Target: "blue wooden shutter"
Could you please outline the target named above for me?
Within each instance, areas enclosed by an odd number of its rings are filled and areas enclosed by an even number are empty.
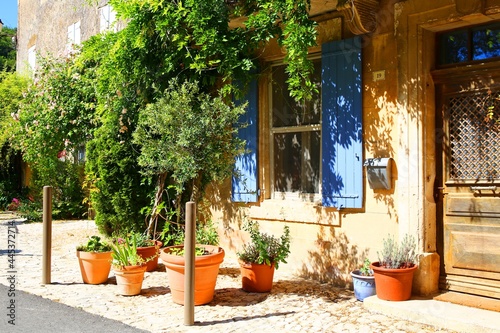
[[[361,50],[361,37],[338,41],[323,44],[322,49],[322,183],[322,206],[342,208],[361,208],[363,203],[362,150],[362,73]]]
[[[238,133],[238,137],[246,141],[246,152],[236,158],[235,169],[232,180],[232,201],[237,202],[258,202],[258,179],[257,168],[258,146],[258,125],[257,121],[258,111],[258,85],[256,79],[250,82],[247,92],[241,103],[248,101],[247,112],[241,116],[240,122],[249,124],[247,127],[239,129]]]

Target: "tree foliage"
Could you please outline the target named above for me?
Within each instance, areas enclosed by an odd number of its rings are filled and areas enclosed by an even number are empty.
[[[18,29],[7,28],[9,27],[3,27],[0,36],[0,71],[4,71],[11,72],[15,71],[16,65],[16,49],[14,40]]]
[[[81,146],[86,145],[85,183],[90,190],[92,206],[96,212],[96,222],[105,233],[141,230],[146,213],[142,208],[150,206],[155,202],[155,186],[149,162],[162,163],[167,162],[152,159],[147,163],[143,160],[155,146],[153,142],[146,144],[133,135],[139,124],[159,110],[170,112],[170,129],[180,126],[178,132],[164,133],[160,135],[178,135],[171,138],[176,151],[164,152],[177,155],[180,167],[165,166],[165,170],[182,189],[189,178],[203,183],[228,175],[228,166],[235,148],[222,139],[219,147],[201,144],[205,134],[215,133],[202,126],[211,126],[227,139],[229,123],[241,109],[228,107],[231,96],[239,93],[234,81],[247,82],[254,77],[259,60],[259,49],[274,37],[287,52],[286,60],[291,94],[298,102],[311,97],[314,86],[308,77],[313,67],[307,57],[308,48],[314,45],[316,36],[315,23],[308,18],[310,0],[242,0],[237,2],[222,0],[109,0],[118,17],[127,24],[122,31],[99,34],[86,41],[75,57],[58,61],[51,59],[44,60],[21,108],[19,142],[26,160],[38,167],[39,174],[48,179],[58,168],[58,154],[63,151],[74,153]],[[179,101],[173,101],[169,83],[174,77],[180,82],[198,82],[195,97],[204,96],[208,104],[198,100],[186,110],[177,108]],[[212,166],[206,164],[210,153],[222,163]],[[188,149],[181,149],[184,143],[199,157],[189,160]],[[243,21],[241,26],[229,24],[232,19]],[[97,4],[96,0],[87,0],[92,4]],[[216,116],[205,111],[218,112]],[[192,139],[199,136],[200,143]],[[222,99],[212,99],[216,95]]]
[[[197,82],[185,82],[181,84],[174,79],[161,97],[154,103],[150,104],[140,112],[138,125],[133,135],[133,142],[139,146],[141,151],[138,161],[144,173],[158,177],[155,205],[149,225],[148,231],[150,231],[157,215],[157,207],[160,203],[164,189],[166,176],[169,175],[173,182],[177,197],[175,210],[179,212],[183,203],[180,195],[187,193],[186,199],[197,203],[209,183],[221,181],[228,178],[232,173],[235,157],[244,150],[243,142],[235,136],[238,127],[238,119],[245,111],[245,105],[234,107],[225,103],[221,97],[213,97],[206,93],[200,92]]]
[[[20,162],[21,161],[19,151],[13,145],[13,139],[18,128],[16,120],[18,116],[17,111],[22,97],[22,93],[27,84],[27,79],[19,76],[13,72],[0,71],[0,76],[0,209],[5,209],[6,206],[11,203],[14,198],[21,198],[22,194]]]
[[[26,87],[28,82],[26,78],[20,76],[13,72],[2,71],[0,74],[0,129],[1,127],[0,136],[0,147],[7,145],[11,146],[11,142],[15,133],[18,128],[15,120],[18,118],[18,110],[20,102],[23,97],[23,91]],[[5,160],[6,156],[0,156],[1,160]]]

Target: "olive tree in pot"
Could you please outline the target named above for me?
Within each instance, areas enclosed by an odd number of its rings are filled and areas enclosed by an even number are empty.
[[[371,264],[370,267],[374,272],[377,297],[384,300],[397,301],[402,301],[410,299],[412,288],[414,271],[417,269],[417,258],[415,237],[406,234],[399,245],[391,236],[383,240],[383,251],[378,253],[379,261]]]
[[[207,184],[221,182],[229,178],[233,172],[235,157],[244,151],[244,141],[236,137],[238,129],[245,125],[238,123],[240,117],[245,111],[246,104],[236,106],[226,102],[220,97],[213,97],[209,93],[201,91],[197,83],[187,81],[181,84],[174,78],[158,100],[140,111],[137,127],[133,134],[133,143],[139,146],[140,150],[138,161],[144,175],[156,177],[157,182],[155,198],[147,232],[151,232],[160,213],[160,209],[167,211],[174,209],[176,214],[169,214],[179,224],[181,220],[181,210],[189,200],[198,203],[203,196]],[[169,202],[163,201],[163,195],[167,189],[173,188],[175,198]]]
[[[224,250],[218,246],[219,240],[218,234],[214,225],[210,221],[205,223],[197,223],[196,230],[196,236],[195,263],[195,286],[194,305],[201,305],[211,302],[214,296],[216,282],[220,265],[223,261],[225,254]],[[174,244],[163,249],[160,253],[161,258],[166,267],[173,301],[178,304],[184,305],[184,270],[185,266],[184,247],[184,241],[185,235],[182,229],[170,237]]]
[[[143,168],[143,173],[149,176],[155,176],[157,180],[157,189],[148,229],[153,228],[160,213],[160,208],[166,211],[174,211],[167,223],[181,224],[182,210],[188,200],[197,203],[203,198],[204,190],[208,184],[220,182],[227,179],[232,175],[235,157],[244,151],[244,141],[237,138],[238,120],[245,111],[245,104],[238,106],[202,91],[196,82],[179,83],[175,79],[170,81],[169,86],[158,100],[140,112],[138,125],[133,135],[133,142],[140,147],[139,165]],[[169,263],[165,260],[172,259],[171,251],[168,247],[159,253],[168,270]],[[174,188],[175,199],[169,202],[163,199],[164,190]],[[196,274],[197,269],[195,267],[195,290],[198,277],[203,278],[203,274]],[[224,255],[224,251],[217,247],[218,258]],[[211,297],[207,297],[198,305],[211,301]],[[212,289],[212,298],[217,276],[216,273]],[[218,265],[223,261],[218,259],[217,270],[218,273]],[[167,271],[169,278],[173,275]]]
[[[251,241],[243,246],[243,248],[237,255],[239,260],[242,279],[242,289],[249,292],[269,292],[272,288],[274,273],[275,269],[278,269],[280,263],[286,263],[286,259],[290,252],[290,231],[288,226],[284,226],[284,234],[279,238],[259,231],[259,224],[255,222],[249,222],[244,229],[250,233]]]

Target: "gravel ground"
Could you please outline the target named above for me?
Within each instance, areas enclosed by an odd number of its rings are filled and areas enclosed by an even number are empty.
[[[276,270],[273,288],[270,293],[249,293],[242,291],[238,265],[235,257],[227,254],[219,272],[214,299],[210,304],[195,307],[195,326],[184,326],[184,307],[172,302],[167,275],[161,260],[157,271],[146,273],[141,294],[137,296],[121,296],[116,293],[116,282],[112,272],[107,284],[97,285],[87,285],[82,283],[74,247],[98,232],[93,221],[54,221],[52,231],[52,257],[51,284],[42,285],[42,247],[43,227],[42,223],[24,223],[10,214],[0,213],[1,236],[0,241],[0,283],[8,285],[7,277],[14,271],[16,288],[37,295],[152,332],[305,332],[420,332],[449,332],[441,329],[370,312],[363,307],[363,303],[356,300],[352,291],[333,287],[333,286],[299,278]],[[8,245],[15,245],[15,255],[9,264]],[[2,303],[7,302],[6,295],[2,295]]]

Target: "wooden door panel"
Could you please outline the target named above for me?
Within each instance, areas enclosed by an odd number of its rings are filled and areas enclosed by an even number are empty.
[[[461,197],[451,196],[447,196],[447,206],[446,213],[448,216],[481,217],[485,217],[500,218],[500,198],[494,198],[474,197],[468,196],[459,196]],[[498,224],[500,223],[493,220],[491,222]],[[470,223],[474,221],[466,221]]]
[[[441,195],[438,202],[440,215],[437,219],[441,221],[440,230],[442,237],[442,247],[443,267],[440,287],[445,289],[496,298],[500,298],[500,148],[500,127],[487,116],[488,110],[500,110],[500,99],[491,100],[491,96],[500,96],[500,85],[489,87],[467,81],[461,86],[466,89],[456,87],[456,82],[448,85],[444,84],[438,89],[439,101],[438,109],[442,111],[441,118],[436,121],[443,128],[443,139],[436,148],[443,157],[438,165]]]
[[[448,242],[451,246],[445,256],[446,271],[451,274],[457,274],[482,277],[493,279],[500,279],[500,226],[473,226],[468,224],[458,223],[450,223],[445,225],[445,236]]]

